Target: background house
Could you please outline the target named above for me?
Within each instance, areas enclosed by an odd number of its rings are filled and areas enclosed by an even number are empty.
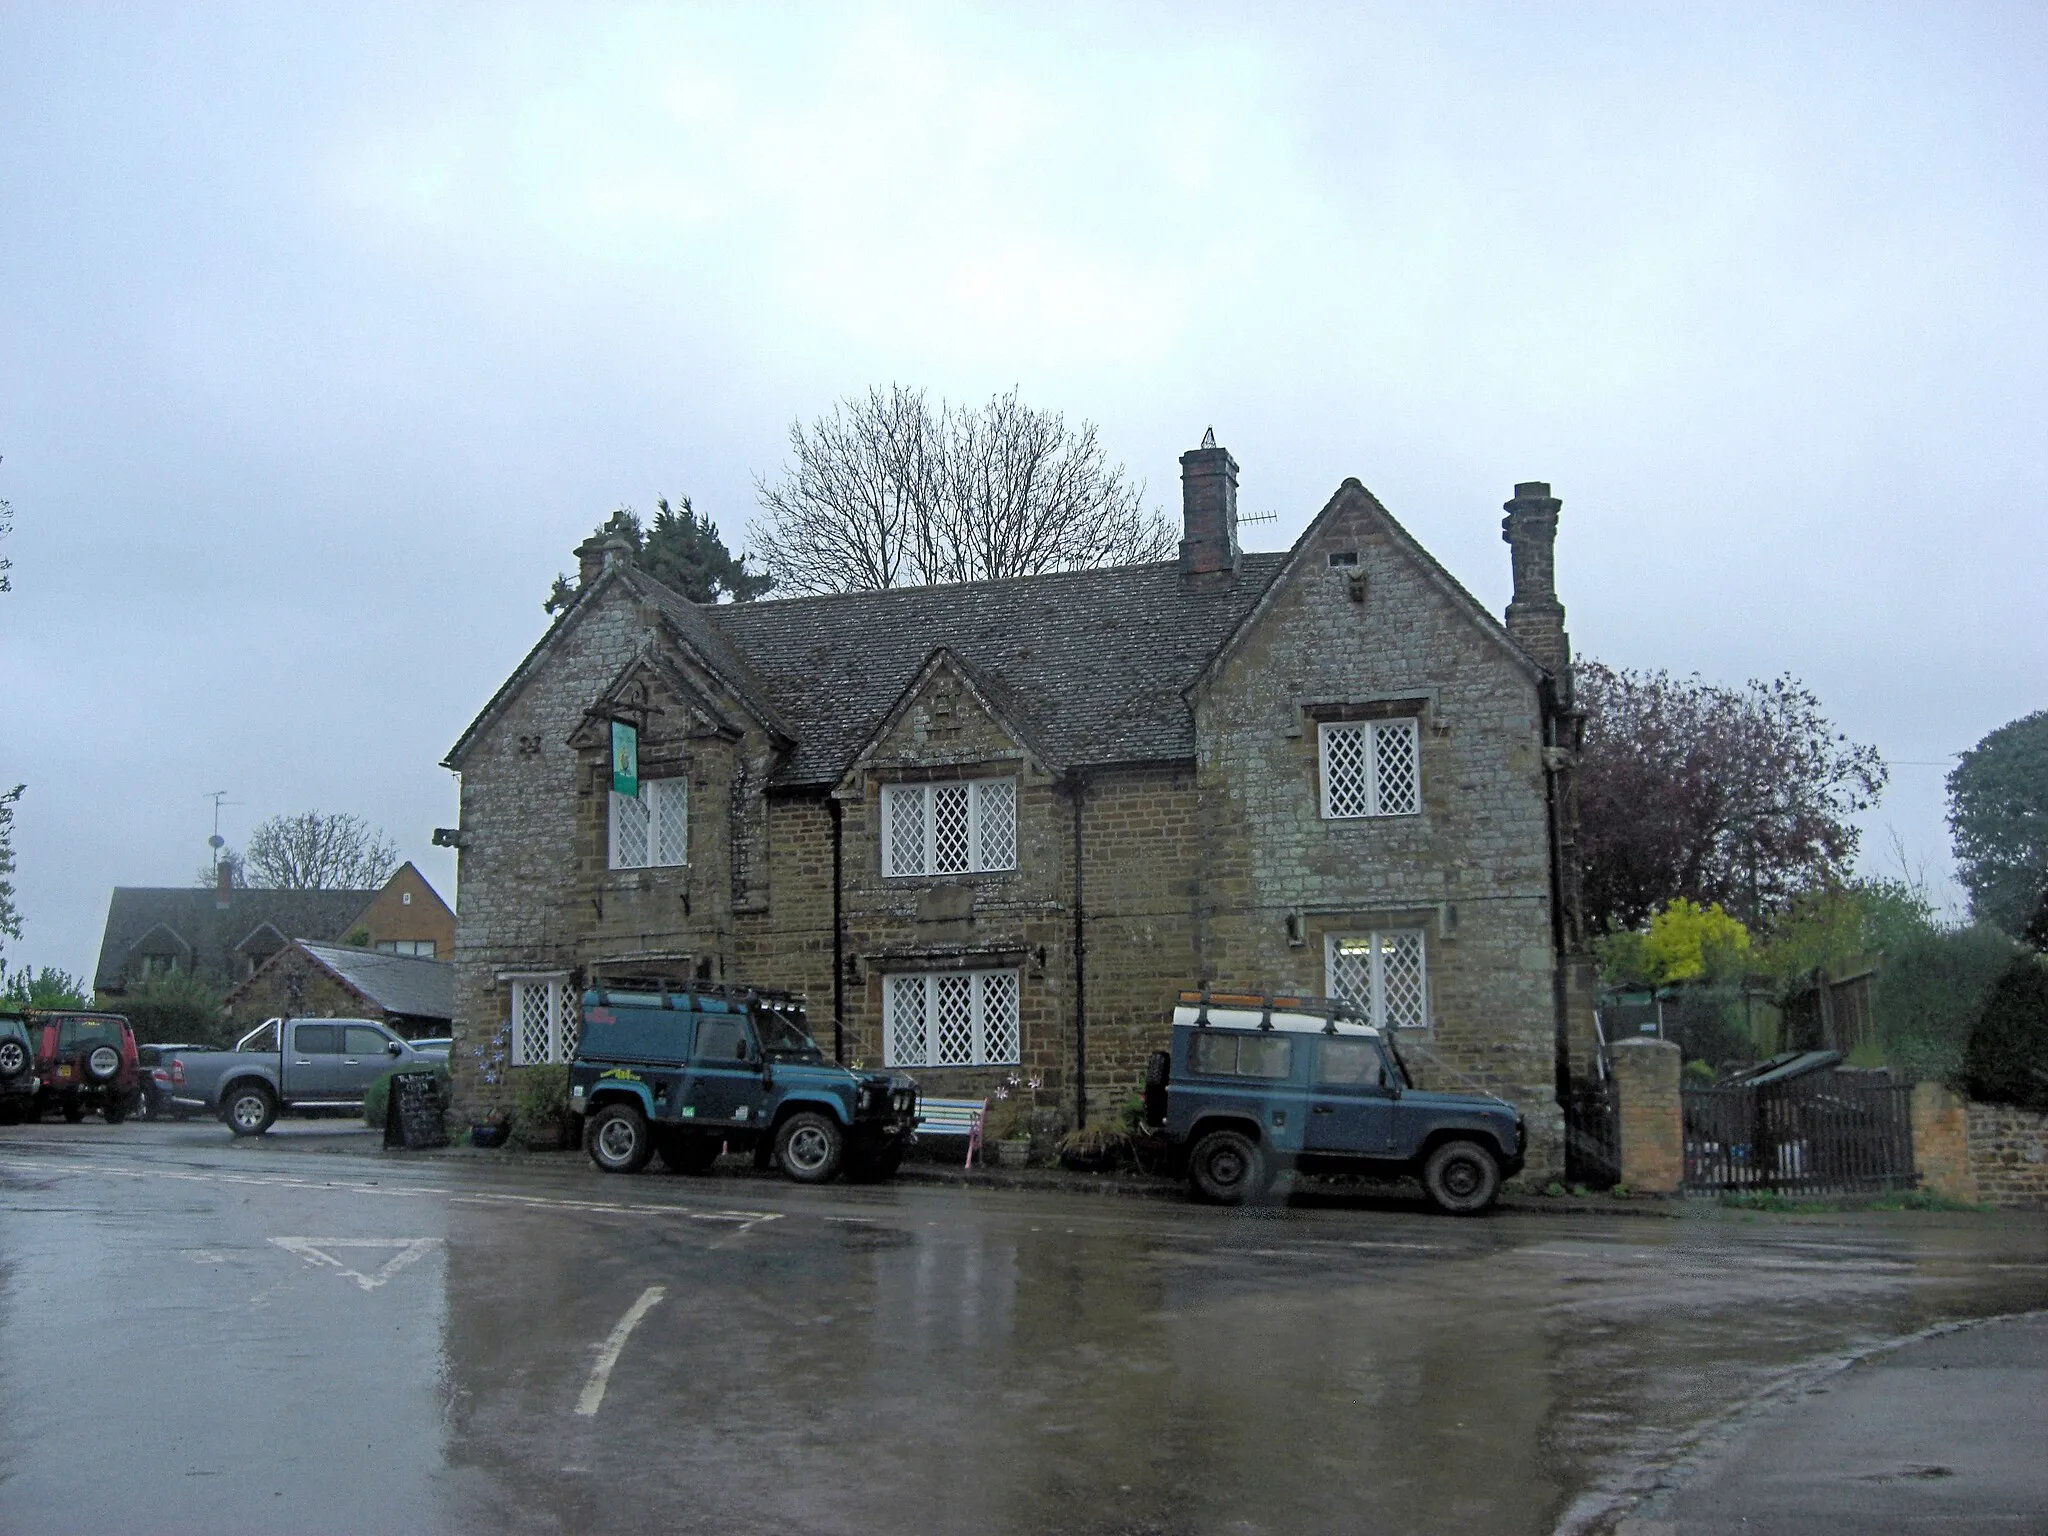
[[[150,976],[178,972],[195,976],[225,990],[248,978],[296,938],[350,942],[389,953],[445,958],[453,951],[455,914],[409,861],[375,890],[292,890],[227,886],[174,888],[115,887],[93,982],[97,993],[114,998]]]
[[[406,1039],[448,1035],[453,1017],[453,965],[448,961],[295,939],[269,958],[252,976],[233,987],[223,1003],[223,1014],[241,1031],[274,1017],[342,1017],[378,1019]]]

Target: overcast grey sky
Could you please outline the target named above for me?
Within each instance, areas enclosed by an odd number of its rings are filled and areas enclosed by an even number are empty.
[[[2044,160],[2048,9],[2036,4],[1344,6],[154,7],[14,3],[0,12],[0,494],[16,506],[14,593],[0,599],[0,780],[28,782],[16,829],[26,936],[9,958],[88,969],[114,884],[186,884],[207,857],[211,790],[231,791],[223,832],[311,806],[367,815],[449,893],[453,860],[428,840],[456,811],[443,753],[545,625],[539,602],[576,541],[612,507],[687,493],[739,544],[790,423],[872,383],[903,381],[969,400],[1005,390],[1098,422],[1107,447],[1177,511],[1177,458],[1210,424],[1239,460],[1255,546],[1284,547],[1346,475],[1356,474],[1492,608],[1509,595],[1499,506],[1518,479],[1549,479],[1564,501],[1559,580],[1579,654],[1733,680],[1790,669],[1896,765],[1866,853],[1884,867],[1888,827],[1951,893],[1939,763],[2048,697]]]

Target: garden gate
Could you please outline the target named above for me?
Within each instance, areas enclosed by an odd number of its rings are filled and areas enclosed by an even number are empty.
[[[1894,1083],[1887,1073],[1828,1070],[1772,1082],[1682,1088],[1686,1189],[1704,1192],[1840,1193],[1910,1187],[1917,1183],[1911,1133],[1911,1085]]]

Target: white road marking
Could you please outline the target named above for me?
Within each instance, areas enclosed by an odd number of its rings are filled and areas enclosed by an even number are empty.
[[[596,1414],[605,1394],[611,1373],[628,1337],[649,1310],[665,1297],[665,1286],[649,1286],[624,1314],[603,1345],[575,1409],[576,1415],[590,1417]]]
[[[439,1238],[404,1238],[382,1239],[285,1237],[271,1237],[269,1242],[297,1254],[311,1264],[331,1266],[345,1278],[353,1279],[366,1292],[383,1285],[399,1272],[417,1261],[442,1242]],[[371,1275],[345,1265],[331,1249],[370,1249],[397,1252]]]

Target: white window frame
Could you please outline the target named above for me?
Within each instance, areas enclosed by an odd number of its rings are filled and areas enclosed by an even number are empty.
[[[1018,781],[1015,776],[884,785],[881,794],[882,870],[885,878],[913,878],[1016,870],[1019,834]],[[968,861],[963,869],[934,868],[937,837],[937,790],[965,785],[968,792]],[[916,867],[898,867],[899,851],[894,829],[898,807],[908,798],[918,799],[923,830],[921,857]],[[983,846],[988,803],[997,795],[1007,796],[1010,824],[1007,859]]]
[[[1318,735],[1321,811],[1323,819],[1358,819],[1418,815],[1422,810],[1419,718],[1412,716],[1400,716],[1387,719],[1320,722]],[[1336,781],[1331,768],[1331,738],[1340,735],[1357,736],[1361,753],[1364,808],[1339,810],[1335,802]],[[1382,737],[1406,736],[1410,771],[1409,804],[1387,803],[1398,798],[1389,794],[1380,773],[1380,750]]]
[[[638,797],[627,797],[610,790],[608,802],[608,865],[613,870],[685,866],[688,862],[688,777],[682,776],[640,780]],[[644,826],[645,854],[636,860],[623,846],[628,816],[638,819]]]
[[[1325,936],[1325,994],[1332,998],[1347,998],[1361,1004],[1371,1024],[1384,1029],[1426,1029],[1430,1026],[1431,1000],[1426,932],[1421,927],[1399,927],[1352,933],[1330,933]],[[1389,1019],[1386,979],[1386,962],[1396,946],[1413,946],[1419,986],[1413,1015]],[[1346,993],[1340,982],[1338,958],[1342,946],[1364,946],[1367,975],[1367,995],[1363,1000]]]
[[[1022,1021],[1021,971],[1011,968],[989,970],[885,973],[883,977],[883,1065],[893,1067],[959,1068],[1021,1065]],[[970,1059],[939,1059],[937,1005],[938,983],[964,979],[970,984]],[[989,1047],[991,981],[1001,977],[992,990],[1007,993],[1014,1013],[1008,1022],[1014,1049],[993,1055]],[[902,1015],[901,1001],[907,990],[898,982],[921,982],[921,1015],[914,1023]],[[913,1039],[922,1042],[916,1051],[906,1048]]]
[[[517,1067],[568,1063],[573,1059],[580,1035],[580,1006],[566,971],[509,976],[510,1003],[508,1031],[511,1065]],[[529,1019],[528,1008],[535,1010]]]

